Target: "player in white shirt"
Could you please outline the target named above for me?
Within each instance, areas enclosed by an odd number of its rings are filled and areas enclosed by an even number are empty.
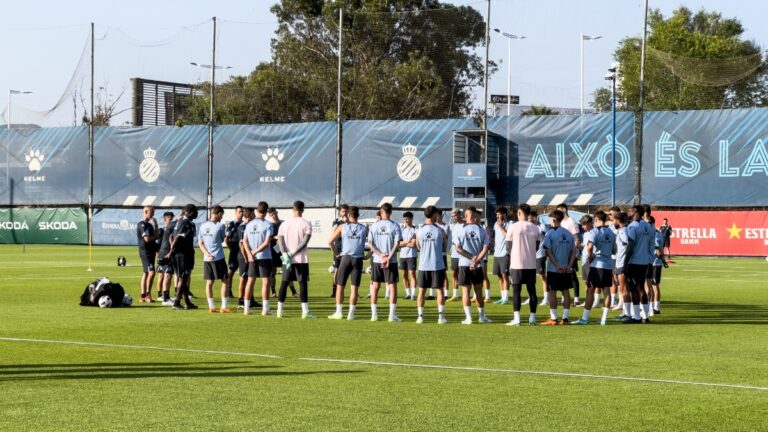
[[[400,263],[399,267],[402,271],[403,279],[403,284],[405,287],[405,299],[411,300],[415,300],[417,295],[416,290],[416,277],[417,259],[416,236],[416,228],[413,224],[413,213],[407,210],[403,215],[403,227],[401,228],[403,239],[400,243],[399,247]]]
[[[451,243],[450,258],[450,267],[452,274],[453,289],[451,297],[446,301],[450,302],[458,300],[458,291],[459,285],[458,281],[459,261],[460,255],[456,252],[453,239],[459,236],[464,223],[463,213],[462,209],[456,208],[451,211],[451,220],[448,226],[448,238]]]
[[[510,258],[506,239],[508,227],[513,223],[507,221],[507,209],[503,207],[496,208],[496,221],[493,227],[493,275],[498,277],[501,298],[493,303],[496,304],[508,304],[509,298],[509,262]]]

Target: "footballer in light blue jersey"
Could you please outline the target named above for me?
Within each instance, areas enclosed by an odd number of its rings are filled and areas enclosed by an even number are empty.
[[[276,234],[273,223],[264,219],[263,215],[258,214],[258,216],[247,224],[245,230],[244,242],[249,253],[248,261],[261,260],[272,260],[272,253],[269,244],[270,239]],[[257,249],[266,242],[266,246],[257,251]]]
[[[417,245],[419,252],[418,271],[434,271],[445,270],[445,263],[443,259],[443,254],[445,247],[445,232],[435,224],[426,224],[417,230],[416,237]]]
[[[632,222],[628,227],[628,237],[631,244],[630,251],[628,264],[645,265],[651,265],[654,259],[652,252],[655,239],[655,231],[651,225],[641,219]]]
[[[356,222],[357,218],[354,218],[355,222],[350,221],[340,225],[341,229],[341,241],[342,248],[340,253],[341,257],[346,255],[356,258],[364,258],[366,241],[368,234],[368,228],[364,225]]]
[[[457,236],[453,240],[454,247],[457,251],[461,248],[465,252],[473,257],[480,255],[481,251],[489,246],[489,240],[485,229],[479,225],[472,223],[464,224]],[[482,257],[476,261],[469,258],[465,254],[460,254],[459,263],[459,267],[483,267],[483,262]]]
[[[440,210],[433,206],[429,206],[424,210],[425,224],[415,232],[416,246],[419,252],[418,272],[417,281],[418,293],[416,298],[418,316],[416,322],[420,325],[424,320],[424,311],[425,291],[429,289],[436,290],[437,294],[438,314],[438,325],[447,323],[445,316],[445,295],[443,289],[446,277],[445,252],[447,248],[447,235],[445,230],[436,224],[441,215]]]
[[[363,271],[363,262],[365,258],[365,248],[368,235],[368,227],[358,222],[360,212],[358,207],[350,206],[347,210],[347,221],[337,226],[328,243],[334,255],[339,261],[339,266],[335,278],[336,289],[334,294],[336,299],[336,312],[327,318],[332,319],[343,319],[343,312],[344,292],[347,281],[350,281],[351,290],[347,320],[354,320],[358,297],[358,291]],[[340,244],[341,250],[337,250]]]
[[[581,319],[577,320],[574,324],[588,324],[591,309],[599,304],[599,296],[601,291],[604,296],[601,326],[606,324],[611,304],[610,288],[613,284],[613,262],[611,258],[615,240],[615,236],[606,225],[608,217],[604,211],[597,211],[594,217],[594,228],[584,235],[584,248],[587,253],[587,258],[584,262],[584,266],[590,265],[585,278],[587,289],[587,297],[584,306],[584,311]]]
[[[204,266],[203,271],[206,284],[206,294],[210,311],[215,312],[212,288],[214,280],[218,279],[222,281],[221,290],[221,295],[222,309],[227,311],[228,271],[227,265],[224,257],[223,244],[225,237],[225,227],[221,222],[224,212],[222,206],[214,206],[211,210],[210,219],[201,225],[198,243],[198,245],[204,255]]]
[[[568,324],[571,300],[570,291],[572,284],[573,265],[576,259],[576,252],[573,233],[561,226],[565,214],[560,210],[554,210],[549,215],[551,228],[547,232],[543,241],[545,250],[547,254],[547,275],[548,297],[550,308],[550,319],[542,324],[547,325]],[[558,303],[556,293],[558,291],[562,291],[563,305],[562,321],[558,321],[557,316]]]
[[[571,268],[569,265],[571,255],[576,254],[573,235],[567,230],[560,226],[554,226],[547,231],[544,240],[544,249],[548,252],[547,273],[562,273]]]
[[[224,253],[222,245],[225,235],[225,227],[220,221],[209,220],[201,224],[199,232],[199,242],[201,242],[205,245],[204,261],[217,261],[224,258]]]
[[[379,215],[382,219],[371,225],[368,237],[368,244],[373,253],[373,263],[371,267],[371,279],[373,287],[371,297],[372,320],[378,320],[377,307],[377,300],[379,288],[382,282],[386,284],[390,300],[389,322],[396,322],[401,320],[396,316],[397,286],[399,276],[397,258],[396,254],[403,239],[400,226],[391,220],[392,207],[390,203],[384,203],[380,208]]]
[[[381,254],[388,255],[392,252],[391,258],[397,258],[395,256],[399,243],[402,239],[402,232],[398,224],[388,219],[383,219],[374,223],[370,228],[368,235],[368,241],[371,245],[373,250],[376,252],[373,256],[373,263],[381,265],[384,261]]]
[[[612,258],[612,254],[615,246],[615,240],[616,236],[609,226],[604,226],[596,228],[596,233],[593,239],[594,249],[594,258],[592,259],[591,266],[597,268],[602,268],[612,270],[614,266],[614,262]]]
[[[487,255],[489,243],[486,229],[478,224],[479,219],[477,210],[471,206],[464,211],[464,218],[466,222],[461,228],[458,234],[453,237],[453,243],[456,251],[460,256],[459,260],[458,283],[462,288],[462,298],[465,314],[465,319],[462,324],[472,324],[470,301],[470,290],[474,289],[475,297],[477,301],[479,317],[478,322],[485,323],[491,322],[485,315],[484,305],[485,303],[482,291],[482,286],[484,278],[483,258]]]

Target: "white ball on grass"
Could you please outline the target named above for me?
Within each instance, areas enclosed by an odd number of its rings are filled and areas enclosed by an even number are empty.
[[[105,295],[101,297],[100,297],[98,301],[98,304],[100,308],[108,308],[112,306],[112,300],[110,296]]]

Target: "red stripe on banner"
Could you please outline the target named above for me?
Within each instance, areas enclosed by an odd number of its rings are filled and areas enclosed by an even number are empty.
[[[663,219],[667,218],[673,230],[673,234],[670,243],[672,255],[744,256],[768,256],[768,211],[654,211],[653,215],[659,228],[663,223]]]

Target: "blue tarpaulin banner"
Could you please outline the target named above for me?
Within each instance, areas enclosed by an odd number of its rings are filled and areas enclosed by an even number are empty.
[[[296,124],[231,126],[220,126],[215,129],[213,202],[232,207],[237,205],[254,206],[260,201],[265,201],[274,207],[291,207],[294,200],[302,200],[307,207],[324,207],[333,206],[335,193],[336,151],[336,123],[331,122]]]
[[[519,177],[519,201],[534,205],[556,205],[562,202],[581,205],[611,203],[611,182],[613,170],[612,157],[613,146],[612,135],[612,115],[608,114],[530,116],[496,117],[489,120],[489,130],[508,140],[510,160],[516,161],[516,166],[511,167],[510,173]],[[634,114],[625,112],[617,114],[616,127],[616,203],[621,204],[631,203],[633,197],[634,177]]]
[[[453,197],[452,183],[453,141],[455,131],[474,127],[474,121],[467,119],[446,119],[441,120],[385,121],[349,121],[344,123],[343,138],[344,145],[343,158],[342,201],[353,205],[371,207],[389,201],[394,207],[409,208],[419,208],[433,205],[449,208]]]
[[[644,119],[643,148],[642,195],[644,201],[655,205],[678,206],[768,206],[768,150],[766,144],[768,137],[768,109],[737,109],[731,110],[665,112],[647,112]]]

